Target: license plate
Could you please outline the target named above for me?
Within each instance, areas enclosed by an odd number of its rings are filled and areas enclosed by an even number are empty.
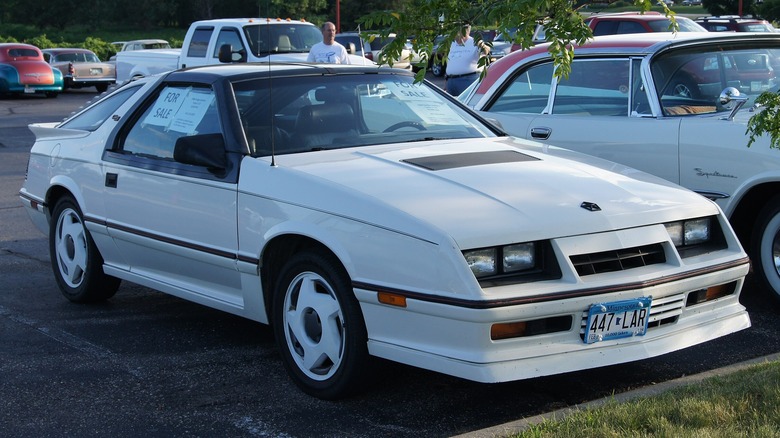
[[[585,328],[584,339],[585,343],[589,344],[602,341],[644,335],[647,329],[652,297],[640,297],[642,298],[605,303],[592,304],[589,309]]]
[[[90,71],[90,75],[94,76],[101,75],[102,73],[102,69],[100,68],[91,68]]]
[[[36,91],[35,89],[28,86],[25,86],[24,91],[24,93],[30,94],[34,94]]]

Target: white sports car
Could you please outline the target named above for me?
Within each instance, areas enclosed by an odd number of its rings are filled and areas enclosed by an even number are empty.
[[[749,327],[751,320],[738,299],[750,263],[720,209],[711,201],[652,176],[590,157],[593,165],[564,157],[575,153],[505,136],[431,84],[413,84],[413,74],[402,70],[354,66],[265,64],[216,66],[182,70],[126,84],[60,124],[30,126],[36,136],[20,197],[35,224],[49,236],[53,272],[63,295],[74,302],[106,300],[116,293],[120,278],[273,326],[283,360],[293,380],[307,393],[326,399],[341,397],[363,387],[359,384],[371,373],[371,355],[481,382],[509,381],[648,358],[691,346]]]

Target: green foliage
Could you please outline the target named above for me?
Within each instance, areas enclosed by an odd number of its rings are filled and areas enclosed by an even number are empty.
[[[648,437],[713,437],[717,438],[750,437],[777,437],[780,431],[780,364],[773,362],[752,367],[729,376],[712,378],[698,384],[679,388],[651,398],[645,398],[625,403],[610,402],[598,408],[577,411],[561,420],[545,420],[512,437],[620,437],[625,436]]]
[[[770,147],[780,149],[780,117],[780,95],[774,92],[764,92],[755,99],[755,104],[764,107],[763,111],[759,111],[755,115],[751,117],[747,125],[747,134],[749,135],[748,148],[761,136],[767,134],[770,136]]]
[[[388,59],[397,59],[400,55],[406,40],[411,38],[414,50],[424,59],[418,66],[421,70],[416,79],[422,80],[434,47],[434,41],[437,36],[444,36],[439,48],[445,59],[451,44],[464,24],[493,27],[499,32],[508,34],[516,29],[514,42],[524,48],[531,47],[533,34],[537,24],[546,23],[548,39],[551,43],[549,51],[557,67],[556,75],[564,77],[568,75],[573,54],[573,44],[581,44],[593,35],[581,16],[572,6],[571,0],[477,0],[466,2],[459,0],[409,0],[396,10],[379,10],[368,14],[358,20],[365,29],[371,29],[384,36],[394,32],[398,37],[384,50]],[[651,0],[634,0],[635,8],[646,11],[656,4]],[[485,53],[480,60],[481,65],[487,65],[489,56]],[[673,12],[663,6],[666,13],[673,16]],[[479,35],[474,33],[475,40],[479,44]]]

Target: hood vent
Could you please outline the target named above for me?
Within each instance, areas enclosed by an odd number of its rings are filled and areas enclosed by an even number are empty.
[[[515,162],[538,161],[538,159],[521,153],[516,151],[506,150],[497,151],[479,152],[455,154],[439,155],[402,160],[403,162],[429,170],[436,171],[462,167]]]

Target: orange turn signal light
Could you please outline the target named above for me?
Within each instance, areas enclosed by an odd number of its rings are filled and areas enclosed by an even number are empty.
[[[399,307],[407,307],[406,301],[406,297],[401,295],[385,292],[378,292],[378,299],[380,303],[386,304]]]
[[[502,323],[491,325],[491,339],[496,340],[520,337],[524,336],[527,326],[526,322],[513,322],[509,323]]]

